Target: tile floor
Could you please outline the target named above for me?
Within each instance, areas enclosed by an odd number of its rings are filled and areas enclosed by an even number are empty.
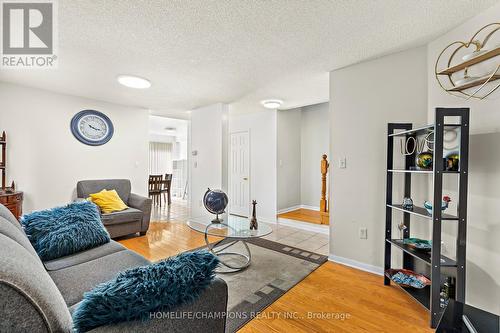
[[[273,229],[272,233],[264,238],[301,249],[325,255],[329,255],[329,236],[325,234],[294,228],[289,226],[279,225],[279,218],[277,224],[269,224]],[[178,223],[185,223],[188,219],[190,215],[190,211],[186,201],[174,198],[172,198],[172,204],[169,206],[153,206],[151,221]]]
[[[301,249],[325,255],[329,255],[329,236],[325,234],[308,231],[287,226],[279,225],[279,220],[277,224],[269,224],[273,229],[274,232],[264,238]]]

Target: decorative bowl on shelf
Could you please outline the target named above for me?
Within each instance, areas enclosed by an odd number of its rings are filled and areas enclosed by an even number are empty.
[[[448,196],[444,196],[443,199],[441,209],[442,211],[446,210],[449,206],[449,202],[451,202],[451,198]],[[424,207],[427,211],[429,215],[432,215],[433,213],[433,207],[431,202],[427,201],[424,202]]]
[[[407,239],[403,239],[403,244],[407,245],[412,248],[416,250],[424,252],[428,252],[432,250],[432,241],[420,239],[418,238],[405,238]]]
[[[431,280],[423,275],[417,273],[410,270],[402,269],[389,269],[384,272],[392,281],[403,287],[410,287],[418,289],[422,289],[427,286],[431,285]]]

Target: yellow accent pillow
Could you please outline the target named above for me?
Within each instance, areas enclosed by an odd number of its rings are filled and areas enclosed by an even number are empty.
[[[105,189],[100,192],[89,195],[90,200],[94,203],[99,206],[102,212],[106,214],[127,209],[128,207],[121,199],[115,189],[110,191]]]

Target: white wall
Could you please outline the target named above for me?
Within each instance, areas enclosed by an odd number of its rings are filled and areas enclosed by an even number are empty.
[[[287,110],[277,111],[277,153],[278,159],[277,168],[277,204],[278,210],[281,210],[301,205],[301,183],[300,179],[301,175],[301,108]]]
[[[224,158],[223,145],[227,145],[227,139],[224,128],[227,121],[227,105],[219,103],[193,110],[191,114],[191,152],[197,151],[197,156],[191,156],[190,171],[190,194],[191,216],[198,216],[209,215],[203,205],[202,200],[207,188],[228,190],[222,187],[227,181],[227,168],[223,165],[226,158]]]
[[[277,110],[268,110],[247,114],[235,114],[235,105],[231,105],[231,109],[229,119],[229,133],[249,130],[250,134],[250,200],[257,200],[258,204],[257,213],[259,219],[272,222],[276,220],[277,202],[277,175],[276,171],[277,153],[276,144],[277,114]]]
[[[439,87],[434,76],[434,64],[439,54],[444,47],[455,40],[467,40],[480,28],[488,23],[499,22],[500,14],[500,3],[485,12],[477,16],[442,36],[428,45],[428,121],[432,123],[434,115],[434,108],[438,106],[461,107],[471,107],[470,130],[469,183],[468,210],[467,247],[467,286],[466,301],[472,304],[500,315],[500,207],[498,203],[500,199],[500,157],[498,145],[500,141],[500,91],[485,100],[473,100],[469,101],[449,95]],[[446,253],[450,256],[454,256],[455,250],[455,244],[454,239],[456,232],[454,227],[447,224],[443,231]],[[451,183],[444,189],[451,193],[451,198],[456,197],[456,184]],[[500,39],[497,32],[496,40],[492,40],[492,45],[500,43]]]
[[[330,139],[329,128],[329,103],[322,103],[301,108],[301,174],[300,178],[301,188],[301,204],[304,205],[319,208],[319,203],[321,196],[321,182],[320,163],[323,154],[329,154],[329,143]]]
[[[25,192],[24,212],[52,207],[70,202],[75,196],[75,188],[78,180],[88,179],[127,178],[131,180],[133,191],[147,196],[148,158],[148,110],[122,106],[73,96],[58,94],[36,89],[0,82],[0,130],[6,130],[8,137],[8,171],[7,180],[16,182],[18,189]],[[93,147],[82,144],[74,138],[70,130],[70,121],[75,114],[84,109],[93,109],[103,112],[112,120],[115,130],[113,138],[105,145]]]
[[[387,122],[412,122],[416,124],[427,123],[427,78],[425,74],[427,67],[425,46],[398,53],[330,72],[330,123],[332,164],[331,169],[331,192],[332,204],[330,208],[331,236],[330,251],[337,260],[352,261],[367,265],[372,269],[382,271],[384,254],[385,201]],[[427,182],[422,183],[421,188],[414,180],[414,200],[423,200],[415,197],[417,193],[427,193]],[[403,189],[399,180],[395,179],[395,201],[402,197]],[[368,239],[359,239],[359,227],[368,227]],[[339,169],[338,160],[344,156],[347,160],[347,168]],[[427,228],[418,231],[419,223],[412,223],[412,231],[426,232]],[[401,218],[401,214],[394,216],[396,222]]]

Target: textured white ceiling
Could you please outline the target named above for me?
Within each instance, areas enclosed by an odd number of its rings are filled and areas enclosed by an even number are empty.
[[[156,114],[171,114],[218,102],[230,102],[241,100],[257,104],[261,98],[280,98],[285,100],[285,108],[328,100],[328,71],[383,54],[422,44],[494,4],[496,0],[281,0],[123,0],[119,1],[71,0],[59,0],[59,68],[55,70],[0,70],[0,79],[64,93],[153,109]],[[151,79],[153,86],[146,90],[134,90],[120,86],[114,78],[119,74],[134,74]]]
[[[176,137],[180,141],[186,141],[188,134],[188,124],[186,120],[181,119],[177,119],[167,118],[160,116],[153,116],[155,115],[149,117],[149,133],[159,135],[168,135]],[[172,128],[175,130],[168,130],[165,128]]]

